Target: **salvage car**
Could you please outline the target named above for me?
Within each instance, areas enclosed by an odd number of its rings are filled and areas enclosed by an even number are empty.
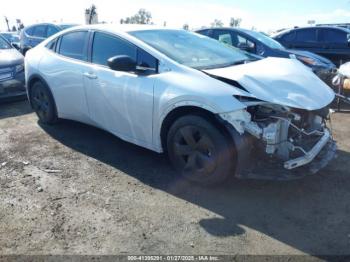
[[[300,50],[309,51],[325,57],[329,59],[339,67],[342,64],[350,60],[350,30],[345,28],[330,26],[319,26],[315,27],[310,27],[296,28],[284,31],[277,34],[272,37],[279,42],[284,46],[291,49],[296,49]]]
[[[76,24],[65,24],[45,23],[39,23],[41,24],[36,24],[26,27],[21,31],[20,40],[20,50],[24,56],[28,50],[34,47],[40,43],[47,38],[57,33],[58,32],[74,26],[76,26]]]
[[[26,93],[26,90],[24,86],[25,81],[24,70],[24,59],[22,55],[6,40],[0,35],[0,101],[18,98],[25,97]]]
[[[269,58],[258,60],[237,49],[230,48],[210,38],[189,31],[139,26],[126,26],[96,25],[75,28],[62,32],[48,39],[27,53],[25,60],[27,91],[30,103],[43,124],[54,124],[60,118],[78,121],[104,129],[124,140],[160,153],[167,152],[172,163],[180,175],[192,181],[206,185],[223,182],[231,175],[244,178],[246,165],[252,166],[251,158],[259,152],[271,159],[276,159],[276,165],[286,170],[292,170],[308,166],[315,172],[326,165],[334,157],[336,145],[326,124],[329,113],[329,106],[335,97],[334,92],[306,67],[297,60],[278,58]],[[278,179],[279,173],[275,171],[274,176]]]
[[[196,32],[215,39],[223,43],[260,56],[267,57],[276,57],[296,59],[312,69],[314,73],[320,77],[326,83],[331,86],[332,80],[334,78],[337,68],[330,60],[313,53],[299,50],[287,49],[281,44],[267,35],[251,30],[236,28],[211,28],[207,29],[201,29]]]

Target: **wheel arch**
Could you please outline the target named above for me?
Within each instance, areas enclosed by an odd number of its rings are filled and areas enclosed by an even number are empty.
[[[58,114],[57,107],[53,94],[50,87],[49,86],[43,77],[38,74],[34,74],[28,79],[27,84],[28,99],[31,107],[32,107],[32,102],[30,97],[31,91],[31,90],[33,86],[36,82],[40,82],[46,87],[50,94],[53,100],[56,113],[57,114]]]
[[[160,140],[163,151],[166,152],[167,148],[167,137],[169,130],[171,126],[175,121],[181,117],[188,115],[195,115],[200,116],[207,120],[216,127],[226,136],[234,143],[233,139],[223,120],[216,114],[208,108],[205,108],[194,105],[184,105],[175,108],[168,112],[164,118],[161,124],[160,133]]]

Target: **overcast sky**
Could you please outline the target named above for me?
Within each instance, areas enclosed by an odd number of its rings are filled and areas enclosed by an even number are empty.
[[[165,20],[168,26],[175,27],[181,27],[186,23],[190,25],[190,28],[197,28],[203,26],[209,26],[214,19],[221,19],[227,26],[231,17],[239,17],[243,19],[242,23],[242,27],[249,28],[255,27],[259,30],[268,31],[297,25],[299,26],[306,25],[308,20],[314,20],[318,23],[345,22],[350,22],[350,0],[243,0],[162,0],[93,0],[2,0],[0,11],[0,30],[6,29],[6,25],[3,17],[7,16],[11,24],[15,24],[15,19],[19,18],[27,25],[39,22],[65,22],[84,23],[84,9],[88,7],[93,3],[96,5],[100,21],[105,21],[111,23],[119,23],[120,19],[135,14],[140,8],[144,8],[152,13],[153,21],[157,24],[162,26]]]

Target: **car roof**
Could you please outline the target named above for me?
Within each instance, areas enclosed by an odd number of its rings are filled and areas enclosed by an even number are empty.
[[[333,26],[310,26],[306,27],[302,27],[287,29],[277,33],[276,35],[275,33],[273,37],[285,34],[291,32],[306,29],[334,29],[349,33],[350,33],[350,30],[346,28]]]
[[[76,25],[80,25],[79,24],[73,23],[62,23],[48,22],[45,22],[41,23],[37,23],[26,26],[26,28],[30,28],[35,26],[44,25],[52,25],[60,27],[61,26],[74,25],[72,26]]]
[[[118,32],[122,32],[127,33],[137,31],[158,30],[175,30],[184,31],[183,29],[167,27],[162,27],[154,25],[150,25],[130,24],[97,24],[93,25],[88,25],[78,26],[67,30],[78,30],[76,29],[82,30],[86,30],[90,29],[101,30],[118,33]]]

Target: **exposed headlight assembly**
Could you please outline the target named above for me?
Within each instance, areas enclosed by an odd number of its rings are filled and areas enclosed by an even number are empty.
[[[293,55],[290,55],[290,58],[295,59],[296,59],[307,65],[314,66],[318,66],[322,64],[318,61],[312,58],[307,57],[298,55],[291,54]]]

